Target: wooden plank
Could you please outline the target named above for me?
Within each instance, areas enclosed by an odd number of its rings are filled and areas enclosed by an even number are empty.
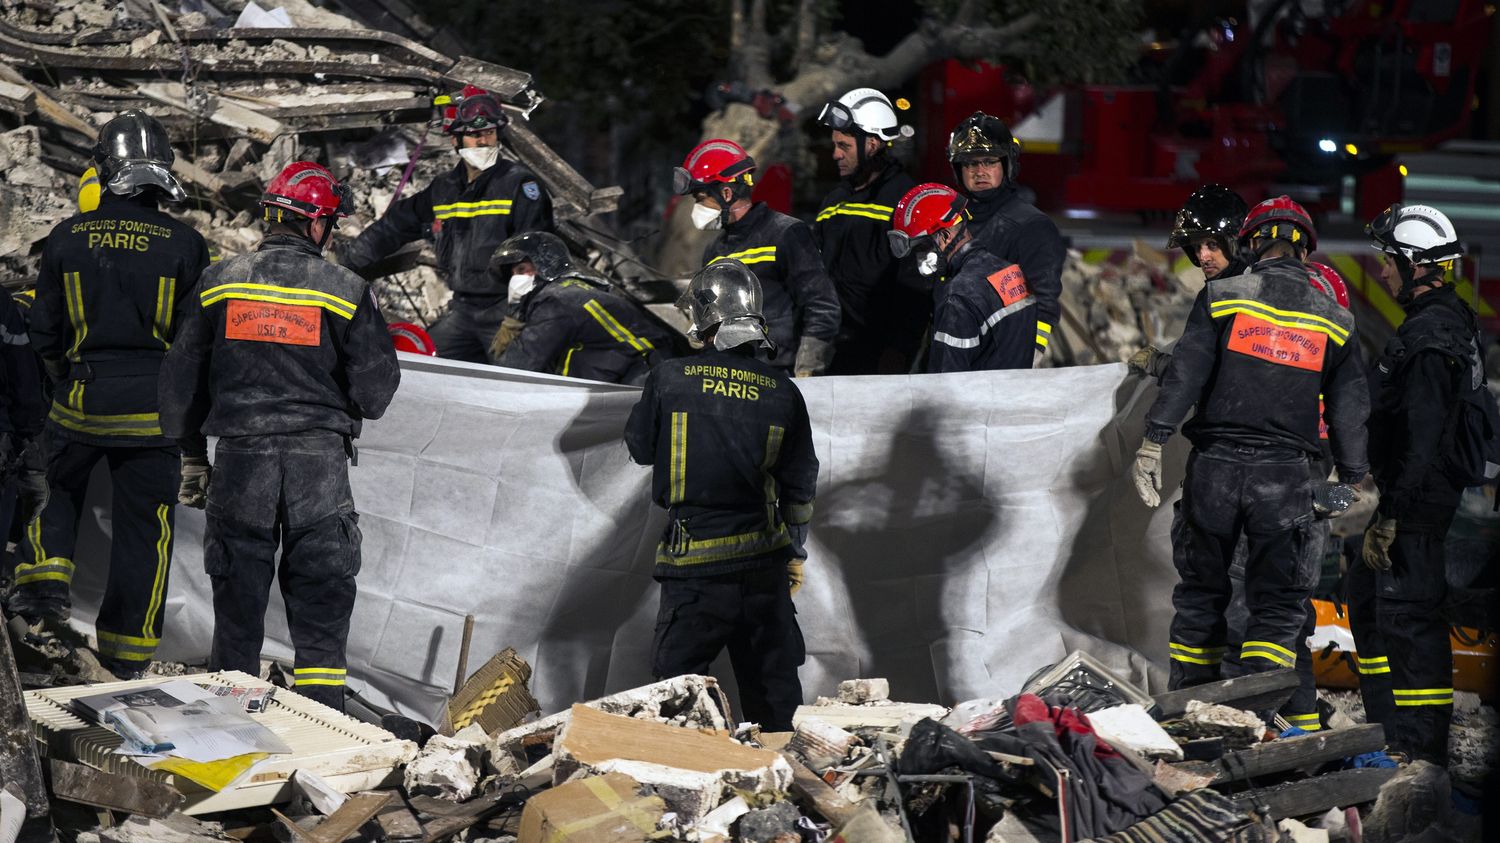
[[[506,100],[514,100],[522,96],[532,86],[532,76],[527,73],[468,56],[462,56],[443,75],[458,86],[470,84],[483,88]]]
[[[835,827],[843,826],[859,813],[859,806],[847,800],[820,778],[810,769],[795,757],[783,751],[782,756],[792,768],[794,778],[790,790],[794,796],[800,796],[814,810]]]
[[[1266,806],[1274,819],[1320,814],[1332,808],[1354,806],[1375,800],[1381,786],[1399,771],[1394,768],[1361,768],[1335,772],[1307,779],[1234,794],[1233,798],[1237,806],[1247,810],[1262,804]]]
[[[139,93],[152,100],[229,128],[262,143],[270,144],[279,136],[288,132],[287,128],[277,120],[225,98],[214,98],[211,111],[204,113],[198,111],[188,100],[188,93],[182,84],[173,82],[158,82],[136,86]]]
[[[77,803],[156,818],[164,818],[182,806],[185,796],[169,784],[150,779],[113,774],[80,764],[54,759],[50,761],[52,793],[58,798]]]
[[[1267,742],[1242,750],[1227,753],[1223,759],[1214,761],[1185,761],[1170,765],[1175,769],[1192,775],[1211,777],[1211,784],[1219,784],[1267,774],[1313,766],[1334,760],[1381,749],[1385,744],[1384,728],[1378,724],[1365,724],[1348,729],[1330,730]]]
[[[1159,719],[1174,719],[1184,715],[1189,700],[1228,705],[1248,711],[1277,710],[1291,695],[1298,685],[1296,671],[1290,668],[1278,669],[1168,692],[1155,696]]]
[[[306,830],[280,812],[273,809],[275,816],[291,833],[294,839],[306,843],[340,843],[359,830],[364,824],[372,819],[387,805],[394,795],[393,791],[372,792],[353,795],[334,813],[310,830]]]
[[[29,115],[35,111],[36,92],[29,87],[6,81],[0,81],[0,108],[22,117]]]
[[[424,825],[423,843],[435,843],[472,826],[489,816],[507,807],[511,804],[507,799],[507,793],[501,792],[480,796],[460,805],[461,811],[447,816],[439,817],[433,821]]]
[[[423,829],[415,814],[403,804],[395,803],[388,806],[379,813],[376,818],[387,839],[404,840],[419,840],[423,835]]]

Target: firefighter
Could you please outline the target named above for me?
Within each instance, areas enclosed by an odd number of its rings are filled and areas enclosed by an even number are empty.
[[[1306,619],[1305,603],[1316,583],[1317,570],[1306,551],[1315,514],[1308,459],[1319,454],[1319,394],[1323,395],[1331,448],[1340,483],[1356,486],[1367,472],[1364,425],[1369,405],[1353,316],[1310,284],[1304,256],[1316,246],[1314,226],[1301,206],[1284,196],[1264,201],[1251,210],[1239,231],[1241,246],[1255,260],[1248,275],[1217,279],[1200,291],[1146,419],[1147,431],[1132,470],[1137,491],[1148,507],[1160,504],[1162,447],[1195,404],[1196,412],[1183,430],[1193,444],[1172,541],[1179,582],[1174,589],[1170,647],[1170,687],[1176,689],[1218,680],[1229,637],[1225,614],[1231,598],[1230,569],[1238,536],[1248,539],[1244,583],[1248,619],[1238,655],[1245,672],[1295,666],[1297,643]]]
[[[512,237],[499,246],[491,260],[491,273],[509,285],[509,297],[522,324],[514,339],[495,356],[500,366],[615,383],[640,384],[672,343],[664,330],[653,323],[635,302],[611,290],[608,280],[586,268],[574,267],[565,242],[550,232],[529,232]]]
[[[801,586],[818,469],[806,406],[794,381],[768,360],[775,351],[761,311],[761,290],[756,276],[741,262],[733,259],[715,262],[697,272],[679,303],[692,323],[692,336],[706,345],[700,353],[654,367],[627,424],[624,438],[634,461],[653,467],[652,498],[668,512],[668,526],[657,549],[654,576],[662,585],[653,656],[653,673],[660,678],[708,672],[718,653],[727,646],[740,693],[744,717],[770,731],[789,731],[802,694],[797,672],[806,654],[791,597]]]
[[[206,510],[204,560],[212,582],[215,622],[209,669],[258,672],[269,586],[278,574],[276,552],[280,543],[280,584],[295,652],[295,690],[342,711],[346,673],[345,650],[360,564],[360,535],[347,469],[363,420],[381,417],[396,389],[400,376],[388,328],[365,280],[322,257],[338,218],[347,215],[352,203],[349,191],[318,164],[298,161],[286,167],[268,186],[260,202],[269,232],[255,252],[216,262],[193,292],[188,319],[164,366],[161,393],[164,430],[182,444],[180,503]],[[212,470],[207,457],[206,436],[218,436]]]
[[[771,363],[800,377],[823,373],[829,364],[840,323],[840,306],[809,225],[751,200],[755,162],[738,144],[719,138],[701,143],[688,154],[682,166],[674,169],[674,192],[693,198],[692,223],[701,230],[720,230],[719,236],[705,249],[704,264],[734,259],[748,266],[757,277],[764,296],[764,316],[775,350]]]
[[[817,122],[831,131],[834,160],[841,180],[823,201],[813,228],[822,259],[833,282],[841,308],[841,322],[830,371],[834,374],[872,374],[878,372],[883,354],[893,346],[905,358],[914,357],[930,315],[931,299],[928,288],[891,254],[887,238],[894,206],[916,183],[890,151],[895,140],[912,135],[911,127],[899,125],[896,110],[888,98],[873,88],[858,88],[825,105]],[[910,363],[888,366],[904,372]]]
[[[914,264],[919,275],[935,279],[933,332],[927,356],[927,372],[941,372],[1031,368],[1036,329],[1037,298],[1031,294],[1020,268],[989,253],[975,236],[966,209],[969,202],[954,189],[941,184],[925,183],[910,190],[897,204],[889,237],[892,253]]]
[[[40,446],[40,435],[47,417],[47,406],[36,356],[31,347],[25,317],[15,298],[0,295],[0,393],[0,484],[5,491],[0,496],[0,539],[10,535],[13,518],[23,526],[33,520],[46,505],[49,493],[46,477],[45,457]],[[11,573],[7,570],[4,580],[9,582]]]
[[[423,190],[393,203],[382,218],[365,229],[353,243],[340,247],[343,265],[364,274],[376,263],[409,242],[425,237],[433,237],[439,271],[453,293],[447,312],[428,328],[440,356],[472,362],[489,362],[487,351],[507,312],[506,287],[489,276],[489,259],[499,243],[520,232],[553,229],[552,200],[535,176],[521,164],[499,157],[498,132],[509,122],[497,97],[472,86],[454,107],[445,128],[462,161]]]
[[[108,463],[113,488],[110,571],[96,622],[101,664],[120,677],[133,677],[149,666],[161,636],[172,546],[178,452],[161,428],[156,388],[161,364],[186,312],[189,292],[210,260],[204,240],[195,230],[158,210],[160,200],[182,201],[186,193],[169,171],[174,155],[165,129],[151,116],[132,109],[101,128],[92,156],[103,188],[97,209],[68,218],[51,230],[44,249],[30,319],[31,340],[54,386],[46,433],[50,503],[39,519],[28,525],[22,564],[17,566],[12,609],[27,617],[67,617],[78,522],[93,468],[102,459]]]
[[[1483,381],[1475,314],[1443,276],[1463,252],[1450,219],[1430,206],[1394,204],[1366,228],[1382,258],[1381,280],[1407,314],[1377,366],[1376,402],[1370,421],[1372,462],[1380,499],[1377,514],[1365,536],[1362,565],[1351,566],[1348,579],[1350,619],[1355,640],[1361,695],[1370,720],[1384,725],[1390,746],[1417,759],[1445,765],[1453,701],[1452,656],[1448,626],[1440,611],[1447,593],[1443,542],[1465,485],[1451,473],[1456,416],[1463,391]]]
[[[1195,191],[1176,215],[1167,246],[1171,248],[1180,248],[1192,263],[1203,271],[1206,281],[1243,274],[1246,268],[1238,250],[1238,232],[1249,209],[1244,200],[1235,192],[1219,184],[1207,184]],[[1171,356],[1149,345],[1132,355],[1128,362],[1132,370],[1159,378]]]
[[[1015,179],[1018,173],[1020,145],[1002,120],[978,111],[958,124],[949,137],[948,155],[958,187],[969,200],[968,210],[975,227],[974,235],[989,253],[1020,268],[1023,280],[1037,300],[1034,368],[1045,358],[1052,332],[1060,314],[1061,276],[1067,248],[1054,222],[1019,195]]]

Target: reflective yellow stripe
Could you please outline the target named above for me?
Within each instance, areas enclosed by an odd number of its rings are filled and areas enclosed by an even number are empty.
[[[1286,719],[1291,723],[1299,725],[1303,723],[1310,722],[1317,723],[1320,719],[1320,715],[1316,713],[1303,714],[1286,715]]]
[[[1169,649],[1186,653],[1209,655],[1222,655],[1228,648],[1224,646],[1214,646],[1202,648],[1193,647],[1175,642],[1169,642]]]
[[[251,283],[219,285],[200,293],[201,306],[206,307],[228,298],[232,298],[292,305],[317,306],[351,320],[358,305],[342,298],[316,290]]]
[[[1282,326],[1314,330],[1327,335],[1341,346],[1348,337],[1350,332],[1327,319],[1313,314],[1278,309],[1256,301],[1231,299],[1210,303],[1211,317],[1216,318],[1242,312]]]
[[[763,478],[763,492],[765,501],[767,522],[768,526],[776,524],[777,490],[776,481],[772,472],[778,458],[785,431],[784,427],[771,425],[768,429],[764,455],[761,467]]]
[[[1356,655],[1357,670],[1360,674],[1367,675],[1385,674],[1390,672],[1388,657],[1384,656],[1365,659]]]
[[[562,364],[560,374],[568,377],[571,364],[571,359],[575,352],[582,349],[582,345],[574,345],[568,349]]]
[[[493,200],[483,200],[468,202],[458,202],[432,206],[434,212],[457,210],[468,210],[499,207],[509,207],[513,205],[513,200],[505,199],[495,199]]]
[[[1257,641],[1246,641],[1242,647],[1240,653],[1240,659],[1257,658],[1268,660],[1286,667],[1293,667],[1295,663],[1295,653],[1286,648],[1271,642]]]
[[[167,338],[170,333],[175,295],[175,278],[162,276],[159,280],[155,314],[153,324],[153,334],[162,343],[164,348],[170,348],[170,343]]]
[[[723,260],[738,260],[743,263],[748,264],[764,262],[775,262],[777,246],[773,246],[758,247],[717,257],[710,261],[711,263]]]
[[[656,559],[657,564],[678,567],[690,566],[734,559],[784,548],[790,543],[790,538],[784,529],[768,529],[712,539],[689,540],[686,553],[680,556],[674,556],[667,553],[659,545]]]
[[[36,562],[18,564],[14,570],[14,584],[19,585],[35,582],[54,581],[69,584],[75,569],[74,563],[69,559],[61,557],[52,557]]]
[[[162,435],[158,413],[113,415],[83,413],[54,402],[48,416],[50,420],[65,428],[87,434],[106,436],[155,436]]]
[[[1037,324],[1038,332],[1050,335],[1054,327],[1049,323],[1044,322],[1039,320]]]
[[[433,206],[435,218],[440,220],[454,218],[468,218],[487,215],[510,215],[512,208],[513,200],[485,200],[474,202],[462,202]]]
[[[584,307],[603,328],[617,341],[629,345],[639,353],[644,354],[653,348],[650,342],[638,337],[626,328],[596,300],[590,300]]]
[[[1209,658],[1190,656],[1173,652],[1169,654],[1171,660],[1187,663],[1201,665],[1214,665],[1220,662],[1221,658]]]
[[[125,661],[148,662],[152,659],[160,639],[153,637],[139,637],[110,632],[102,629],[96,629],[100,654],[109,658]]]
[[[42,516],[40,515],[31,521],[26,527],[27,536],[32,548],[34,560],[39,563],[46,559],[45,552],[41,540],[41,528]]]
[[[687,412],[673,412],[671,419],[671,446],[669,468],[669,504],[681,503],[685,498],[687,431]]]
[[[347,668],[294,668],[294,675],[298,676],[307,675],[347,675]]]
[[[1200,665],[1215,665],[1219,663],[1227,648],[1223,646],[1195,647],[1175,642],[1169,642],[1169,651],[1170,659],[1179,662]]]
[[[1262,641],[1245,641],[1242,648],[1265,648],[1279,653],[1291,658],[1295,659],[1296,655],[1294,651],[1285,647],[1272,642]]]
[[[823,221],[835,215],[843,215],[858,216],[873,219],[884,222],[892,218],[894,211],[894,207],[875,204],[846,202],[833,205],[823,209],[816,217],[816,221]]]
[[[75,381],[69,392],[67,402],[68,406],[75,410],[82,411],[83,398],[85,387],[84,381]]]
[[[156,544],[157,558],[156,574],[142,628],[142,634],[148,636],[155,632],[154,626],[163,601],[170,561],[171,527],[168,521],[169,506],[162,504],[157,506],[157,516],[160,529],[159,538]]]
[[[346,684],[347,669],[337,668],[294,668],[295,686],[340,686]]]
[[[75,362],[79,360],[79,350],[88,332],[81,288],[81,272],[63,274],[63,285],[67,309],[74,333],[74,341],[67,354],[68,359]]]
[[[814,509],[814,502],[796,504],[783,504],[783,513],[788,523],[801,525],[810,522]]]

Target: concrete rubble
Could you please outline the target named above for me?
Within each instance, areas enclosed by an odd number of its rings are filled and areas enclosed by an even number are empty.
[[[483,772],[484,730],[476,724],[451,737],[439,734],[430,738],[413,761],[406,766],[403,782],[409,793],[434,796],[455,801],[464,801],[473,795]]]

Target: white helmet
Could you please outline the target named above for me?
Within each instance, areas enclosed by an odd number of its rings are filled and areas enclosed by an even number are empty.
[[[1389,254],[1401,256],[1413,265],[1433,264],[1460,258],[1463,253],[1455,228],[1447,216],[1432,206],[1395,203],[1387,209],[1366,227],[1366,234],[1375,241],[1374,247]]]
[[[852,127],[855,131],[887,141],[893,141],[899,137],[910,137],[914,135],[912,127],[899,125],[895,107],[884,94],[874,88],[858,88],[845,93],[837,101],[826,103],[818,119],[819,123],[832,129],[848,132]]]

